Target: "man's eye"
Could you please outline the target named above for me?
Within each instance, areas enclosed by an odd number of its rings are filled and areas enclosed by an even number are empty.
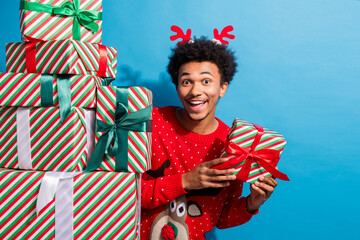
[[[184,80],[183,83],[183,85],[187,85],[191,83],[190,82],[189,80]]]
[[[204,80],[203,81],[204,84],[209,84],[210,82],[210,80],[208,79],[206,79]]]

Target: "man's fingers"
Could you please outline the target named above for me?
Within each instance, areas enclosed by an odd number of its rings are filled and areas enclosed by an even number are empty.
[[[226,160],[223,158],[216,158],[218,159],[214,159],[210,161],[204,163],[205,166],[209,168],[213,166],[215,166],[225,162]]]
[[[201,181],[204,186],[207,186],[208,183],[218,183],[227,181],[231,181],[236,179],[236,176],[234,175],[227,175],[209,176],[204,175],[201,177]]]
[[[266,184],[258,181],[254,183],[256,187],[257,187],[263,191],[266,192],[270,192],[271,194],[274,190],[274,187],[271,186],[267,184]]]
[[[278,183],[275,179],[276,178],[269,178],[270,179],[268,180],[272,182],[272,186],[275,187],[279,184]]]
[[[215,182],[230,181],[235,180],[236,178],[236,176],[234,175],[227,175],[225,176],[212,176],[208,178],[210,180],[208,181]]]
[[[254,184],[251,184],[251,187],[262,196],[265,197],[266,197],[266,195],[265,191],[262,190]]]
[[[208,175],[212,176],[225,175],[231,174],[235,172],[235,169],[225,169],[221,170],[215,169],[209,169],[208,171]]]
[[[263,176],[259,178],[260,181],[265,183],[273,187],[276,187],[278,183],[277,182],[275,179],[270,177],[265,177]]]
[[[207,185],[207,187],[216,188],[221,188],[230,186],[230,183],[228,182],[209,182]]]

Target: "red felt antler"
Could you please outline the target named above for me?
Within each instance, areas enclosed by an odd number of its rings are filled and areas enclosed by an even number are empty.
[[[235,37],[235,36],[231,34],[228,33],[232,31],[233,31],[233,27],[230,25],[228,26],[227,26],[222,30],[220,36],[218,31],[215,27],[214,32],[214,37],[215,39],[220,41],[223,44],[229,44],[229,42],[223,39],[223,38],[227,37],[225,38],[234,39]]]
[[[177,45],[178,45],[182,44],[191,39],[191,29],[188,29],[185,35],[181,28],[175,25],[173,25],[172,27],[171,25],[171,30],[178,34],[170,36],[170,40],[173,41],[174,41],[179,38],[180,38],[184,39],[182,41],[177,43]]]

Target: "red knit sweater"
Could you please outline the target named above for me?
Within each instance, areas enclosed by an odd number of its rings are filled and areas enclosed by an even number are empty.
[[[181,175],[199,164],[219,157],[224,146],[229,127],[218,119],[219,124],[217,129],[212,134],[202,135],[196,134],[185,129],[177,119],[175,113],[176,107],[166,107],[162,108],[154,108],[153,113],[152,169],[143,174],[142,185],[142,192],[141,239],[163,239],[175,239],[205,239],[204,233],[212,230],[215,226],[219,228],[228,228],[248,222],[253,214],[248,213],[246,209],[246,198],[240,198],[242,190],[242,182],[236,180],[231,186],[221,189],[212,188],[187,192],[183,189]]]

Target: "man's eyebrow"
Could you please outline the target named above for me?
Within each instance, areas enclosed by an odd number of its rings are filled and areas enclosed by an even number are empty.
[[[202,72],[199,74],[208,74],[212,76],[214,76],[209,72]]]
[[[184,72],[179,76],[181,77],[186,75],[190,75],[190,73]]]
[[[187,72],[183,72],[180,76],[180,77],[185,76],[187,76],[191,74]],[[209,72],[202,72],[199,74],[210,74],[208,75],[214,76]]]

